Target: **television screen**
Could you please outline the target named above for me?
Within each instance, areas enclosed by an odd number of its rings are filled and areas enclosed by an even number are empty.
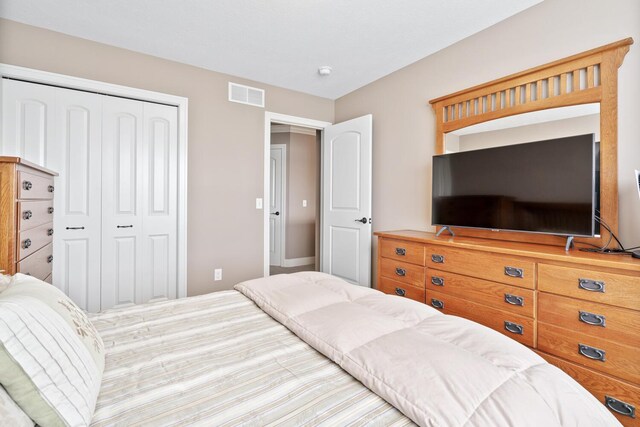
[[[546,233],[562,235],[594,236],[595,174],[595,150],[594,133],[576,136],[493,148],[433,156],[432,225],[438,225]]]

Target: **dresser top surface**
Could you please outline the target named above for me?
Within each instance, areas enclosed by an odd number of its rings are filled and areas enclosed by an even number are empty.
[[[0,163],[13,163],[22,165],[39,171],[53,176],[58,176],[58,173],[46,168],[18,157],[6,156],[0,156]]]
[[[380,237],[467,249],[511,255],[516,255],[545,260],[582,264],[588,269],[589,264],[594,267],[602,267],[627,270],[632,271],[640,275],[640,259],[632,259],[630,255],[599,254],[579,251],[575,248],[565,252],[564,247],[527,243],[459,236],[442,235],[438,237],[434,233],[415,230],[397,230],[395,231],[378,231],[373,234]]]

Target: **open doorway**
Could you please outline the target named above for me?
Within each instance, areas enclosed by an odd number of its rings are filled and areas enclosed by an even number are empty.
[[[319,271],[320,197],[320,153],[321,136],[319,130],[307,127],[276,122],[272,122],[270,131],[269,192],[269,275],[308,271]]]

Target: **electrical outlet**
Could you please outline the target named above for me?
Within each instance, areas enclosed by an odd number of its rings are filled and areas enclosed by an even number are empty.
[[[220,268],[218,268],[214,270],[214,281],[218,281],[222,280],[222,269]]]
[[[256,209],[262,209],[263,207],[263,199],[261,198],[256,198]]]
[[[302,207],[307,207],[308,203],[307,204],[307,200],[303,200],[302,203]]]

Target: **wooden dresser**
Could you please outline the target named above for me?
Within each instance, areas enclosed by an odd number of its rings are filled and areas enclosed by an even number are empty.
[[[611,410],[624,426],[640,426],[640,309],[640,261],[627,256],[591,254],[573,250],[567,253],[560,247],[465,237],[436,236],[431,233],[413,231],[375,232],[379,239],[377,288],[383,292],[413,299],[430,305],[446,313],[468,318],[498,331],[532,348],[540,355],[572,376]]]
[[[56,173],[16,157],[0,157],[0,270],[4,270],[6,274],[25,273],[45,281],[51,283],[53,257],[52,253],[53,217],[54,177]]]

